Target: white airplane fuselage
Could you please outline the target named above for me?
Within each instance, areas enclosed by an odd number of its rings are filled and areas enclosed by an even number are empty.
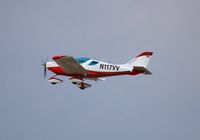
[[[152,72],[148,71],[147,66],[151,57],[153,53],[151,52],[143,52],[133,59],[127,63],[123,64],[113,64],[84,57],[77,57],[75,58],[71,56],[53,56],[52,59],[56,62],[47,62],[42,65],[46,68],[44,72],[46,76],[46,69],[56,74],[52,77],[50,77],[48,81],[53,84],[61,83],[64,81],[55,77],[60,75],[64,76],[68,76],[70,77],[69,79],[73,84],[77,86],[81,89],[87,88],[92,86],[84,81],[85,80],[91,80],[98,81],[98,80],[102,81],[101,77],[105,77],[123,75],[135,75],[143,73],[144,74],[152,74],[150,73]]]
[[[100,61],[92,60],[93,59],[89,60],[85,63],[81,64],[80,65],[88,71],[88,74],[86,75],[73,74],[65,73],[63,69],[55,62],[47,62],[47,69],[51,71],[57,75],[61,75],[77,77],[82,78],[91,78],[106,77],[110,76],[125,75],[135,75],[141,73],[139,72],[134,70],[122,64],[122,65],[117,64],[113,64]],[[99,63],[95,65],[88,65],[92,62],[95,62],[94,61]]]

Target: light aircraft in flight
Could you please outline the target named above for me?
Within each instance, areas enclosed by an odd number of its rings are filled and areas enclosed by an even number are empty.
[[[147,68],[147,66],[151,57],[153,53],[154,52],[142,52],[136,57],[130,61],[124,64],[113,64],[88,58],[86,57],[75,57],[62,55],[58,56],[54,56],[51,58],[55,61],[53,62],[43,62],[44,70],[44,74],[45,78],[46,76],[47,69],[52,72],[56,74],[47,80],[52,84],[56,84],[61,83],[64,81],[56,77],[61,75],[70,77],[69,80],[71,82],[78,87],[83,90],[83,89],[91,87],[91,85],[85,82],[85,80],[104,81],[102,80],[106,80],[101,77],[117,76],[122,75],[127,75],[148,74],[152,74]]]

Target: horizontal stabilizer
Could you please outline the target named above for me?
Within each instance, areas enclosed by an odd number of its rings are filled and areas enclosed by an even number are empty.
[[[149,70],[144,67],[139,67],[135,66],[134,69],[135,70],[144,72],[142,73],[144,74],[148,74],[146,75],[152,74]]]

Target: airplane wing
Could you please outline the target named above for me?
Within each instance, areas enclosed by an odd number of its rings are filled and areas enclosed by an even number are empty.
[[[53,59],[64,71],[65,73],[70,74],[79,74],[86,75],[88,74],[87,70],[80,65],[72,56],[54,56]]]

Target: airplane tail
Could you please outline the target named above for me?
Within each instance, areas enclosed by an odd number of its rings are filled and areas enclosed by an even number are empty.
[[[154,52],[143,52],[136,57],[127,63],[126,64],[127,66],[135,70],[142,71],[144,75],[145,74],[152,74],[147,68],[148,64],[153,53]]]

